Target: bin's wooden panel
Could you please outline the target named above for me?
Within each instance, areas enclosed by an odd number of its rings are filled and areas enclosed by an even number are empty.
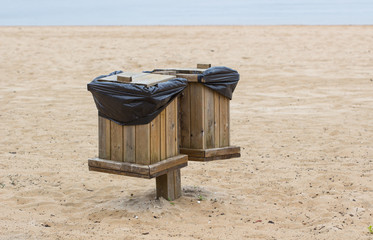
[[[122,126],[112,121],[111,122],[111,128],[110,132],[111,132],[110,136],[111,140],[111,152],[110,159],[114,161],[123,161],[123,131]]]
[[[220,147],[225,147],[229,146],[229,99],[221,96],[220,99],[220,119],[219,130],[220,134],[219,138],[220,142]]]
[[[220,125],[220,94],[216,92],[214,92],[214,147],[217,148],[220,146]]]
[[[166,142],[166,157],[168,158],[176,155],[177,153],[177,105],[177,101],[172,101],[166,109],[166,137],[167,135]]]
[[[160,130],[161,140],[160,151],[161,159],[165,159],[166,157],[166,138],[168,138],[168,136],[166,134],[166,109],[161,112],[159,116],[160,118],[161,129]],[[170,107],[169,105],[168,107]]]
[[[150,145],[151,147],[150,152],[151,162],[152,164],[160,161],[161,157],[161,150],[160,152],[161,146],[161,119],[157,117],[150,123],[151,132],[150,133],[151,139]]]
[[[189,82],[180,99],[180,119],[181,137],[180,144],[180,148],[205,149],[226,147],[230,145],[229,125],[229,99],[206,87],[200,83]]]
[[[204,96],[205,90],[202,84],[196,83],[189,83],[188,86],[190,93],[189,98],[190,96],[190,113],[191,117],[190,120],[190,148],[205,149],[205,144],[204,135],[205,137],[204,120],[205,115],[204,112]]]
[[[151,123],[143,125],[122,126],[114,122],[101,117],[99,117],[99,158],[115,161],[133,163],[144,165],[148,165],[156,163],[168,158],[175,156],[179,153],[178,134],[178,98],[177,98],[167,106]]]
[[[110,157],[110,120],[104,118],[99,116],[98,119],[99,123],[98,121],[99,141],[99,158],[105,159],[109,159]]]
[[[136,163],[138,164],[145,165],[149,165],[151,161],[150,156],[150,129],[150,125],[151,123],[143,125],[136,125],[136,153]]]
[[[205,134],[204,138],[205,144],[205,148],[214,148],[215,146],[215,124],[214,126],[215,117],[214,110],[215,110],[214,106],[215,104],[214,99],[214,91],[208,88],[204,88],[204,115],[205,113],[204,122],[205,126],[204,127]]]
[[[190,122],[191,118],[190,111],[190,96],[189,98],[190,92],[190,87],[187,87],[183,92],[181,95],[180,100],[180,132],[181,137],[180,141],[180,145],[184,147],[185,148],[190,148]]]
[[[136,163],[136,126],[125,126],[127,127],[122,127],[123,131],[123,161],[131,163]]]

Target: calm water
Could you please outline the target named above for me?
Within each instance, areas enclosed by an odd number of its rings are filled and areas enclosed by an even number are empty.
[[[321,25],[360,24],[369,25],[373,24],[373,0],[277,0],[204,0],[175,1],[167,0],[122,0],[106,0],[102,1],[94,0],[0,0],[0,25],[259,25],[304,24]]]

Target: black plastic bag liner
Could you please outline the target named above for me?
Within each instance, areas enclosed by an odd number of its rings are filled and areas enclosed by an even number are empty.
[[[207,69],[200,75],[199,71],[194,72],[191,70],[188,71],[189,74],[198,74],[198,82],[201,83],[231,100],[234,91],[238,83],[239,79],[239,75],[237,71],[227,67],[221,66],[212,67]],[[144,71],[144,73],[151,73],[164,70],[165,69],[155,69],[152,71]],[[177,73],[177,68],[176,71]]]
[[[121,83],[115,82],[98,81],[98,79],[123,72],[121,71],[116,71],[106,75],[100,76],[94,79],[91,83],[87,84],[87,88],[92,94],[100,116],[111,120],[121,125],[137,125],[146,124],[152,121],[162,110],[166,108],[168,104],[172,102],[174,98],[184,90],[187,86],[187,80],[182,78],[177,78],[148,87],[143,85]]]
[[[239,79],[239,75],[237,71],[229,68],[221,66],[216,66],[218,67],[213,67],[209,68],[206,70],[201,74],[199,74],[198,78],[199,82],[203,83],[206,87],[210,88],[215,91],[230,99],[232,99],[232,95],[238,83]]]

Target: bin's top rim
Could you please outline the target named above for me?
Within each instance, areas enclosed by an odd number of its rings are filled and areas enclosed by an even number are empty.
[[[138,72],[140,73],[134,72],[121,72],[123,73],[119,73],[104,77],[97,79],[98,81],[119,82],[117,83],[132,84],[143,85],[149,87],[157,84],[163,82],[176,78],[176,76],[174,75],[164,75],[148,73]]]

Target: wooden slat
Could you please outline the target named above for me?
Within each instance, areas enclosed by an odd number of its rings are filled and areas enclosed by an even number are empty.
[[[215,130],[214,132],[215,126],[214,127],[215,120],[215,116],[214,109],[215,111],[214,104],[214,91],[206,87],[204,87],[204,109],[205,119],[204,124],[205,134],[204,139],[206,148],[214,148],[215,146]]]
[[[136,161],[136,151],[135,153],[136,147],[136,136],[135,127],[134,125],[132,126],[123,126],[123,160],[124,162],[135,163]]]
[[[115,171],[115,174],[122,174],[118,172],[122,172],[125,173],[121,175],[126,175],[142,177],[151,178],[166,174],[167,172],[175,170],[187,166],[188,162],[188,156],[180,154],[174,157],[166,159],[160,162],[154,164],[148,165],[134,164],[136,163],[120,162],[97,158],[93,158],[88,160],[88,165],[92,171],[106,170],[99,172],[104,172],[113,173],[109,171]]]
[[[176,148],[175,144],[177,144],[177,141],[176,137],[177,137],[176,121],[175,115],[177,114],[176,109],[176,101],[172,101],[167,107],[166,110],[166,157],[168,158],[176,155]]]
[[[121,175],[126,176],[141,178],[149,179],[152,178],[152,177],[148,175],[144,175],[130,172],[126,172],[115,170],[100,168],[93,167],[89,167],[89,171],[93,171],[105,173]]]
[[[150,86],[176,78],[175,77],[175,76],[156,74],[148,74],[146,75],[140,76],[133,78],[132,83],[132,84],[136,84],[145,85],[149,87]]]
[[[152,71],[176,71],[176,73],[187,74],[200,74],[204,72],[205,70],[206,69],[190,68],[166,68],[164,69],[155,69]]]
[[[227,104],[226,102],[227,106],[227,135],[228,139],[227,146],[230,146],[231,143],[230,138],[230,99],[227,98],[226,101],[227,99]]]
[[[191,126],[190,131],[190,148],[205,149],[204,133],[205,135],[204,122],[204,101],[203,103],[204,95],[204,85],[197,83],[189,83],[190,91],[191,104],[190,111],[191,118],[190,122]]]
[[[89,167],[92,167],[104,169],[117,171],[128,172],[137,174],[142,175],[150,175],[149,172],[149,166],[130,163],[124,162],[119,162],[115,161],[96,158],[88,159],[88,163]]]
[[[176,167],[185,163],[187,163],[188,159],[187,155],[181,154],[180,154],[173,157],[169,158],[166,159],[157,163],[153,164],[149,166],[150,170],[150,175],[153,175],[159,172],[172,168]]]
[[[120,125],[112,121],[111,122],[111,134],[110,132],[111,140],[111,155],[110,159],[114,161],[123,161],[123,127]]]
[[[190,157],[206,158],[211,157],[219,156],[224,155],[228,155],[240,153],[240,147],[234,146],[229,146],[227,147],[220,148],[200,149],[195,149],[181,148],[180,151],[182,154],[186,154]]]
[[[175,149],[174,151],[174,155],[177,155],[179,152],[179,119],[179,99],[178,97],[174,99],[175,111],[174,115],[175,129],[174,128],[175,134],[174,145]]]
[[[176,74],[176,71],[172,70],[168,71],[155,71],[151,73],[155,74],[170,75],[176,76],[177,72]]]
[[[229,99],[225,97],[221,96],[220,99],[220,130],[219,128],[220,134],[220,147],[224,147],[229,146]]]
[[[183,92],[181,95],[180,100],[180,127],[181,135],[180,144],[182,148],[190,148],[190,100],[191,102],[190,95],[190,87],[188,86]]]
[[[196,74],[177,74],[176,76],[180,78],[184,78],[187,79],[188,82],[198,82],[198,75]]]
[[[219,148],[206,149],[205,153],[205,157],[213,157],[223,155],[228,155],[233,154],[240,153],[240,147],[234,146],[227,146],[229,147]]]
[[[181,96],[180,94],[177,98],[177,122],[176,120],[177,124],[177,149],[176,154],[179,154],[179,150],[181,145],[181,123],[180,125],[181,119],[181,103],[180,98],[181,100]]]
[[[136,164],[145,165],[149,165],[150,163],[150,124],[146,124],[142,125],[137,125],[135,126],[136,130],[136,158]]]
[[[166,109],[164,109],[160,114],[160,136],[161,134],[160,143],[160,152],[161,160],[167,159],[166,158],[166,136],[167,138],[166,131]]]
[[[150,124],[150,129],[151,127],[150,134],[150,150],[151,164],[159,162],[161,158],[161,122],[160,115],[158,115]]]
[[[167,75],[156,74],[144,73],[140,73],[124,72],[117,75],[113,75],[105,77],[98,79],[99,81],[120,82],[130,84],[135,84],[149,86],[147,87],[152,86],[162,82],[168,81],[169,80],[175,78],[175,76]]]
[[[204,158],[198,157],[188,157],[188,161],[202,161],[204,162],[208,161],[223,160],[235,158],[239,158],[241,155],[240,153],[237,153],[233,154],[223,155],[208,157],[202,157]]]
[[[189,156],[204,157],[205,157],[205,149],[200,149],[184,148],[180,148],[180,152],[181,154],[185,154]]]
[[[217,148],[220,146],[220,133],[219,129],[220,121],[220,94],[214,91],[214,129],[214,147]]]
[[[205,64],[199,63],[201,64],[197,64],[197,68],[200,69],[207,69],[211,67],[211,64]]]
[[[98,116],[98,130],[99,142],[98,140],[99,146],[99,158],[106,159],[110,159],[110,120],[106,119],[102,117]]]

